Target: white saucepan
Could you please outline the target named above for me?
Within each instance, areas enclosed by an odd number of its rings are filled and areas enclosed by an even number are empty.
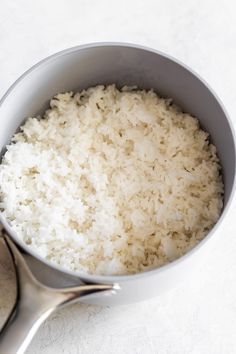
[[[125,85],[136,85],[140,88],[149,89],[153,88],[158,94],[171,98],[185,110],[198,118],[202,127],[210,133],[213,142],[217,148],[222,167],[225,190],[223,212],[217,223],[209,233],[195,248],[179,259],[159,268],[133,275],[121,276],[99,276],[69,271],[52,264],[42,258],[19,239],[4,217],[0,214],[0,221],[4,227],[6,234],[6,242],[13,256],[18,280],[18,293],[16,305],[2,331],[0,338],[0,352],[5,354],[23,353],[35,332],[44,319],[55,309],[77,299],[91,303],[111,305],[128,303],[138,301],[152,297],[174,286],[187,276],[200,263],[203,253],[207,253],[209,240],[214,239],[216,232],[221,231],[223,238],[223,228],[219,228],[229,208],[234,189],[236,160],[234,135],[230,121],[220,101],[206,83],[188,68],[172,58],[157,51],[135,45],[115,43],[99,43],[75,47],[55,54],[37,64],[21,76],[10,88],[0,102],[0,148],[2,155],[6,145],[18,128],[27,117],[43,113],[48,106],[50,98],[59,92],[70,91],[76,91],[99,84],[116,83],[118,87]],[[49,287],[44,286],[32,276],[31,270],[37,276],[38,280],[43,280]],[[76,284],[79,286],[62,289],[67,284]],[[112,292],[116,292],[115,296],[104,296]],[[56,286],[61,289],[51,289]]]

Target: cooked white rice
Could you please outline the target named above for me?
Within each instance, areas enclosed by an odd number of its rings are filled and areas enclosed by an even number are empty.
[[[183,112],[168,99],[159,98],[153,91],[137,90],[125,87],[120,91],[114,85],[106,86],[98,86],[74,95],[72,92],[60,94],[51,99],[50,108],[42,118],[29,118],[12,140],[0,166],[0,186],[1,210],[21,239],[43,257],[68,269],[98,274],[124,274],[133,273],[160,266],[181,256],[200,241],[218,220],[222,206],[223,184],[219,171],[220,167],[215,146],[209,143],[208,134],[199,128],[198,120]]]

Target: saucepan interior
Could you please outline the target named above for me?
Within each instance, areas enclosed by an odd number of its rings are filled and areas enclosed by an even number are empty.
[[[3,154],[5,146],[26,117],[33,116],[44,112],[48,106],[50,98],[59,92],[76,91],[99,84],[115,83],[119,87],[126,85],[136,85],[140,88],[147,89],[153,88],[159,95],[170,97],[186,111],[199,119],[202,127],[210,133],[212,141],[216,145],[221,163],[225,188],[224,201],[224,209],[219,221],[204,240],[197,246],[180,259],[158,269],[130,276],[97,276],[67,271],[55,266],[49,265],[62,271],[64,276],[78,277],[86,281],[119,282],[123,289],[116,297],[105,299],[106,303],[121,303],[135,301],[153,296],[174,285],[185,273],[189,272],[199,259],[200,249],[207,249],[206,245],[208,240],[217,229],[223,217],[229,206],[234,187],[235,171],[235,145],[233,133],[229,120],[219,100],[207,85],[189,69],[167,56],[156,51],[141,47],[132,45],[112,43],[104,44],[100,43],[76,47],[60,52],[40,62],[24,74],[9,90],[3,98],[0,105],[1,126],[0,133],[0,149]],[[4,218],[0,214],[0,219],[14,240],[27,252],[46,264],[48,264],[19,240]]]

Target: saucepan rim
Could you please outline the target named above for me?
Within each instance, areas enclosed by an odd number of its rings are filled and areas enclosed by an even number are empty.
[[[88,282],[93,282],[116,283],[133,280],[162,273],[169,270],[185,261],[191,257],[203,247],[212,237],[216,230],[221,224],[227,213],[232,203],[236,185],[236,177],[234,172],[232,188],[227,203],[224,207],[219,219],[209,232],[195,247],[179,258],[158,268],[154,268],[134,274],[126,275],[94,275],[86,272],[72,271],[49,261],[40,256],[37,252],[31,249],[21,240],[17,237],[17,233],[13,231],[10,225],[2,214],[0,212],[0,222],[13,240],[21,247],[23,251],[37,259],[51,268],[68,275],[79,278]],[[74,52],[97,47],[110,47],[114,46],[121,47],[126,47],[151,52],[171,61],[180,66],[196,77],[207,89],[213,96],[220,106],[229,125],[233,137],[234,149],[234,167],[236,163],[236,143],[235,134],[231,120],[224,106],[218,96],[205,80],[189,67],[175,58],[158,50],[141,45],[122,42],[95,42],[76,46],[63,50],[49,56],[38,62],[20,76],[10,87],[0,100],[0,109],[6,99],[14,89],[27,75],[57,58]]]

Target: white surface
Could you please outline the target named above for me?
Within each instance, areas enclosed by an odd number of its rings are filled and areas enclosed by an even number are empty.
[[[146,45],[162,50],[185,62],[206,79],[223,101],[236,127],[236,64],[236,30],[234,1],[173,1],[129,0],[115,2],[102,0],[93,1],[69,0],[47,1],[18,0],[12,1],[2,0],[0,15],[0,60],[2,68],[0,86],[0,96],[20,74],[42,58],[64,48],[88,42],[101,41],[127,41]],[[231,211],[224,223],[224,231],[218,241],[213,244],[207,263],[200,264],[198,274],[191,280],[168,293],[154,299],[137,304],[113,308],[103,308],[80,305],[71,306],[55,314],[43,325],[29,348],[28,353],[36,354],[40,353],[119,354],[229,354],[235,353],[236,343],[236,233],[236,202],[234,201]],[[14,296],[14,279],[5,249],[0,245],[0,317],[1,323],[11,307]]]

